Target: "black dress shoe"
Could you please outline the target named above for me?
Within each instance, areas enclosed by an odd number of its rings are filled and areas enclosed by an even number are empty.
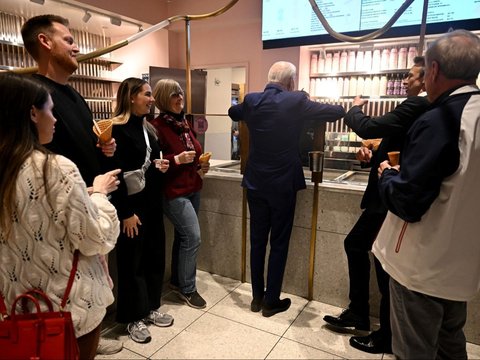
[[[271,304],[263,303],[262,314],[265,317],[269,317],[274,315],[280,312],[284,312],[285,311],[290,307],[291,303],[291,302],[290,298],[284,298],[286,299],[279,300],[274,303]]]
[[[262,310],[263,298],[253,298],[252,302],[250,307],[252,312],[258,312]]]
[[[368,317],[363,317],[354,313],[353,311],[347,308],[342,313],[342,314],[337,317],[332,316],[328,315],[324,316],[323,320],[329,324],[337,327],[349,330],[357,330],[370,331],[370,322]]]
[[[386,339],[380,335],[379,331],[373,331],[370,335],[366,336],[354,336],[350,338],[349,342],[351,346],[359,350],[369,353],[373,354],[386,353],[392,354],[391,339]]]

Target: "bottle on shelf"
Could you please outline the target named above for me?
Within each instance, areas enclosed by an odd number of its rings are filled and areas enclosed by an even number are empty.
[[[343,87],[342,96],[348,96],[349,92],[350,83],[350,79],[347,77],[346,77],[343,82]]]
[[[310,84],[309,91],[310,96],[317,96],[316,93],[316,88],[315,90],[316,84],[316,80],[315,78],[311,78],[310,80]]]
[[[349,91],[348,95],[351,96],[355,96],[357,95],[356,90],[357,92],[357,78],[356,76],[352,76],[350,79],[349,87]]]
[[[343,77],[339,77],[337,80],[336,97],[339,97],[343,95],[343,91],[344,81]]]
[[[384,48],[382,51],[381,56],[381,61],[380,70],[389,70],[389,62],[390,52],[388,48]]]
[[[325,66],[324,72],[327,73],[331,73],[332,69],[332,53],[326,53]]]
[[[324,73],[325,71],[325,55],[324,51],[322,55],[322,53],[319,53],[318,59],[317,70],[318,73]]]
[[[387,80],[386,96],[387,95],[393,95],[394,89],[394,79],[392,74],[389,74]]]
[[[364,69],[364,52],[360,50],[358,50],[356,55],[355,70],[356,71],[363,71]]]
[[[364,71],[369,72],[372,70],[372,52],[371,50],[367,50],[364,54],[364,61],[363,65]]]
[[[380,70],[381,68],[381,53],[380,49],[375,49],[373,52],[372,59],[372,63],[371,70],[375,72]]]
[[[319,53],[315,52],[311,54],[310,67],[310,73],[317,73],[318,71],[318,54]]]
[[[389,60],[388,70],[396,70],[398,67],[398,51],[396,47],[393,47],[390,51]]]
[[[355,51],[352,50],[348,52],[348,56],[347,69],[348,72],[352,72],[355,71],[356,58]]]
[[[372,77],[370,76],[366,76],[365,78],[363,94],[366,96],[371,96],[372,94]]]
[[[401,95],[401,86],[402,88],[401,82],[402,82],[401,78],[399,74],[396,74],[394,79],[393,94],[394,95]]]
[[[336,73],[339,71],[340,63],[340,54],[339,52],[335,52],[333,55],[332,62],[332,73]]]
[[[387,75],[382,75],[380,78],[379,94],[380,96],[384,96],[387,95],[387,90],[388,82]]]
[[[380,96],[380,76],[378,75],[374,75],[372,79],[371,91],[371,95],[374,96]]]
[[[406,69],[407,67],[407,59],[408,51],[406,47],[402,47],[399,49],[398,58],[398,68],[401,69]]]
[[[347,71],[347,67],[348,55],[346,51],[344,50],[343,50],[340,55],[340,60],[339,71],[341,72],[345,72]]]
[[[409,69],[414,66],[414,59],[417,55],[417,48],[413,46],[410,46],[408,50],[407,60],[407,64],[406,68]]]
[[[361,76],[358,76],[357,81],[356,94],[354,95],[366,95],[365,92],[364,88],[365,84],[365,77]]]

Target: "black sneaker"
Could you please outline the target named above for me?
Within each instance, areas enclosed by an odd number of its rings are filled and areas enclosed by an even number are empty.
[[[197,291],[195,291],[191,293],[185,294],[179,291],[180,292],[177,292],[178,296],[183,300],[191,307],[199,309],[202,309],[206,307],[206,301],[199,295]]]
[[[265,317],[269,317],[281,312],[287,311],[291,304],[291,302],[290,298],[284,298],[286,299],[279,300],[272,304],[263,303],[262,311],[262,315]]]
[[[368,317],[366,318],[356,314],[351,310],[347,308],[337,317],[332,316],[328,315],[324,316],[323,320],[332,326],[348,330],[353,330],[370,331],[370,321]]]

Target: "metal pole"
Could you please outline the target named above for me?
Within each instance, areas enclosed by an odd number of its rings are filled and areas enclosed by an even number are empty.
[[[418,55],[421,56],[423,55],[424,45],[425,43],[426,25],[428,10],[428,0],[424,0],[424,3],[422,15],[422,19],[420,32],[420,36],[418,48]]]
[[[190,47],[190,21],[187,17],[185,20],[185,30],[186,52],[186,114],[191,114],[192,110],[191,105],[191,80]]]
[[[313,204],[311,222],[311,229],[310,250],[309,265],[308,288],[308,300],[313,300],[313,292],[314,270],[315,261],[316,243],[316,229],[318,210],[318,181],[314,181],[313,196]]]

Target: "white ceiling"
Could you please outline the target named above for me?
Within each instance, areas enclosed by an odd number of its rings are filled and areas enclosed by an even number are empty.
[[[62,16],[69,19],[71,29],[85,30],[91,33],[100,34],[104,34],[108,37],[119,38],[125,38],[139,31],[139,25],[143,25],[143,28],[147,28],[151,25],[129,18],[123,16],[119,16],[111,12],[85,5],[79,2],[70,0],[44,0],[44,4],[42,5],[26,0],[0,0],[0,11],[12,14],[20,15],[27,18],[37,15],[46,14],[53,14]],[[112,25],[110,22],[110,14],[123,20],[121,26]],[[89,10],[92,16],[88,22],[84,23],[81,18],[85,15],[85,10]]]

